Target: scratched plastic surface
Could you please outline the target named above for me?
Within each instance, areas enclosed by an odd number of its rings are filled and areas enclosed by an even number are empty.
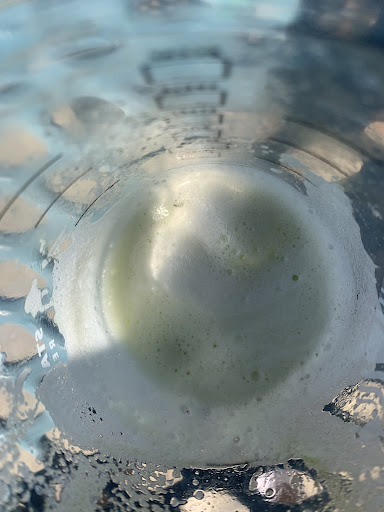
[[[384,14],[380,2],[313,2],[309,1],[239,2],[142,0],[101,2],[55,1],[20,2],[11,0],[0,2],[0,480],[0,508],[8,512],[35,511],[170,510],[191,511],[384,511],[384,350],[379,351],[369,371],[335,391],[321,414],[330,415],[340,431],[356,442],[353,465],[340,463],[337,471],[299,452],[292,458],[236,464],[225,468],[184,468],[116,458],[109,453],[77,445],[63,435],[38,397],[42,379],[67,362],[66,342],[55,321],[53,270],[72,243],[71,235],[84,221],[97,223],[121,197],[131,174],[144,172],[155,181],[162,171],[200,163],[226,163],[273,170],[299,189],[305,180],[338,184],[350,200],[365,251],[374,263],[378,304],[384,308],[384,170]],[[101,420],[92,404],[78,402],[89,423]],[[80,292],[68,307],[79,308]]]

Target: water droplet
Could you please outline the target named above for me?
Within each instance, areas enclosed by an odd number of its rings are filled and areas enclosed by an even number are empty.
[[[176,507],[180,504],[179,500],[175,497],[172,497],[170,501],[171,508],[172,507]]]
[[[201,500],[203,499],[205,495],[203,491],[201,490],[196,490],[193,495],[197,500]]]

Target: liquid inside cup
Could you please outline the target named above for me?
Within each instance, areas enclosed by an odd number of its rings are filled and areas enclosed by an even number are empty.
[[[373,333],[361,342],[360,331],[371,333],[376,302],[373,267],[361,244],[360,232],[352,216],[350,202],[337,185],[314,186],[308,181],[296,187],[284,182],[278,174],[240,166],[211,164],[188,166],[163,173],[160,180],[133,177],[126,195],[96,223],[85,222],[53,273],[60,288],[55,304],[57,322],[67,341],[69,361],[59,382],[79,391],[86,402],[93,404],[104,420],[92,427],[85,437],[72,427],[71,412],[54,404],[51,413],[64,430],[81,441],[104,447],[114,454],[134,453],[140,460],[179,462],[183,464],[226,464],[274,456],[292,456],[304,449],[317,454],[321,445],[313,436],[324,436],[324,406],[333,398],[333,389],[341,387],[352,374],[358,375],[372,364],[366,347],[373,355],[377,342]],[[67,305],[75,287],[83,290],[84,300],[74,312]],[[339,442],[337,433],[328,432],[330,444]],[[76,261],[77,275],[66,279],[67,272],[72,272]],[[120,437],[111,437],[110,432],[120,431]],[[284,416],[284,428],[277,420]],[[46,404],[52,401],[44,394]],[[287,440],[294,438],[295,447]]]

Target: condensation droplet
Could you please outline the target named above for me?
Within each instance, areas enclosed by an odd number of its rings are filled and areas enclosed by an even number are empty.
[[[205,495],[203,491],[202,490],[198,490],[196,491],[195,491],[193,495],[197,500],[201,500],[203,499]]]

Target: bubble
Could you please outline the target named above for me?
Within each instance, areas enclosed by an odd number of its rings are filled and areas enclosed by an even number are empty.
[[[204,499],[205,495],[203,491],[201,490],[196,490],[193,494],[193,495],[197,500],[201,500]]]
[[[264,494],[267,499],[270,499],[274,497],[276,493],[275,489],[271,488],[267,488],[269,489],[266,489]]]

